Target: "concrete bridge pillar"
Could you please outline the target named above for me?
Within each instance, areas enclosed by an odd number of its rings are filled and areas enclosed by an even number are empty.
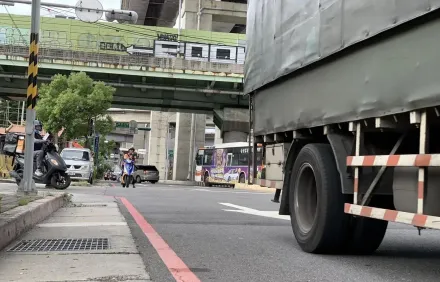
[[[205,30],[212,31],[213,27],[213,22],[229,23],[236,24],[241,24],[245,25],[246,23],[247,4],[207,0],[184,0],[182,7],[182,26],[184,29]]]
[[[166,165],[167,143],[169,123],[169,113],[165,112],[160,112],[152,111],[150,115],[150,125],[152,129],[150,133],[150,139],[148,143],[148,163],[156,166],[159,171],[160,181],[166,179]]]
[[[222,110],[214,110],[214,122],[221,132],[221,136],[223,143],[240,142],[247,142],[250,131],[249,130],[249,111],[246,109],[226,108]]]
[[[206,114],[199,114],[177,113],[176,118],[176,129],[174,153],[173,174],[173,180],[193,180],[195,171],[193,166],[197,149],[204,146],[205,140]],[[191,129],[193,129],[193,133],[191,133]]]
[[[215,127],[215,137],[214,142],[215,146],[217,144],[222,144],[223,142],[222,133],[220,129],[216,126]]]

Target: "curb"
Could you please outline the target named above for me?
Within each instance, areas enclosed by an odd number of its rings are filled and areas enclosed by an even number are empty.
[[[0,215],[0,251],[8,245],[23,233],[27,231],[59,209],[64,203],[64,194],[61,194],[49,197],[31,202],[28,205],[15,208]]]
[[[194,184],[193,186],[207,187],[210,188],[228,188],[233,189],[235,184],[217,183],[212,183],[209,185],[208,185],[204,182],[194,182]]]
[[[240,183],[236,183],[235,185],[235,189],[240,190],[256,191],[263,192],[273,193],[277,190],[275,188],[271,188],[265,187],[258,185],[252,185]]]
[[[192,181],[183,181],[165,180],[159,180],[158,184],[174,185],[191,186],[198,186],[198,182]]]
[[[0,178],[0,183],[14,183],[16,182],[12,179],[8,179],[2,178],[1,180]]]

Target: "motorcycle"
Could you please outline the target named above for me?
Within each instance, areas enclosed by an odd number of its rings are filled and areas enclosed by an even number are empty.
[[[124,161],[124,165],[122,179],[121,183],[123,188],[129,188],[130,183],[134,184],[133,185],[133,188],[135,188],[134,179],[133,180],[134,166],[134,161],[131,159],[127,159],[125,160]]]
[[[110,180],[111,176],[111,172],[109,171],[107,171],[106,173],[105,171],[104,178],[105,181]]]
[[[53,143],[47,142],[46,150],[46,154],[43,161],[43,165],[42,169],[43,175],[40,177],[35,175],[37,156],[34,151],[33,160],[33,178],[36,183],[44,184],[49,185],[54,188],[58,190],[64,190],[68,188],[71,183],[71,179],[67,172],[67,168],[66,164],[57,151],[56,147]],[[16,181],[18,186],[23,178],[24,170],[24,150],[15,150],[13,166],[13,170],[9,173]],[[17,138],[24,143],[24,135]]]

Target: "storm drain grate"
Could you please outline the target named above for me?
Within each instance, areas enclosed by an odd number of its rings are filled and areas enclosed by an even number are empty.
[[[9,252],[39,252],[62,251],[87,251],[106,250],[110,248],[108,238],[85,238],[81,239],[45,239],[27,240],[23,240],[9,250]]]

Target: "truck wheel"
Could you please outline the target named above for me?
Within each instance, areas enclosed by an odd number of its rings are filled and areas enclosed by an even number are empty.
[[[346,244],[346,252],[350,254],[361,255],[368,255],[375,252],[382,242],[387,230],[388,221],[384,221],[365,217],[351,217],[349,224],[349,232]],[[384,201],[388,202],[393,199],[386,196],[381,196],[375,195],[372,199],[369,205],[383,207],[388,205]]]
[[[326,144],[308,144],[299,153],[294,165],[290,182],[290,195],[289,199],[292,229],[298,243],[305,252],[314,253],[332,253],[344,251],[344,242],[346,238],[347,228],[348,216],[344,214],[344,197],[341,191],[340,179],[332,151],[330,145]]]

